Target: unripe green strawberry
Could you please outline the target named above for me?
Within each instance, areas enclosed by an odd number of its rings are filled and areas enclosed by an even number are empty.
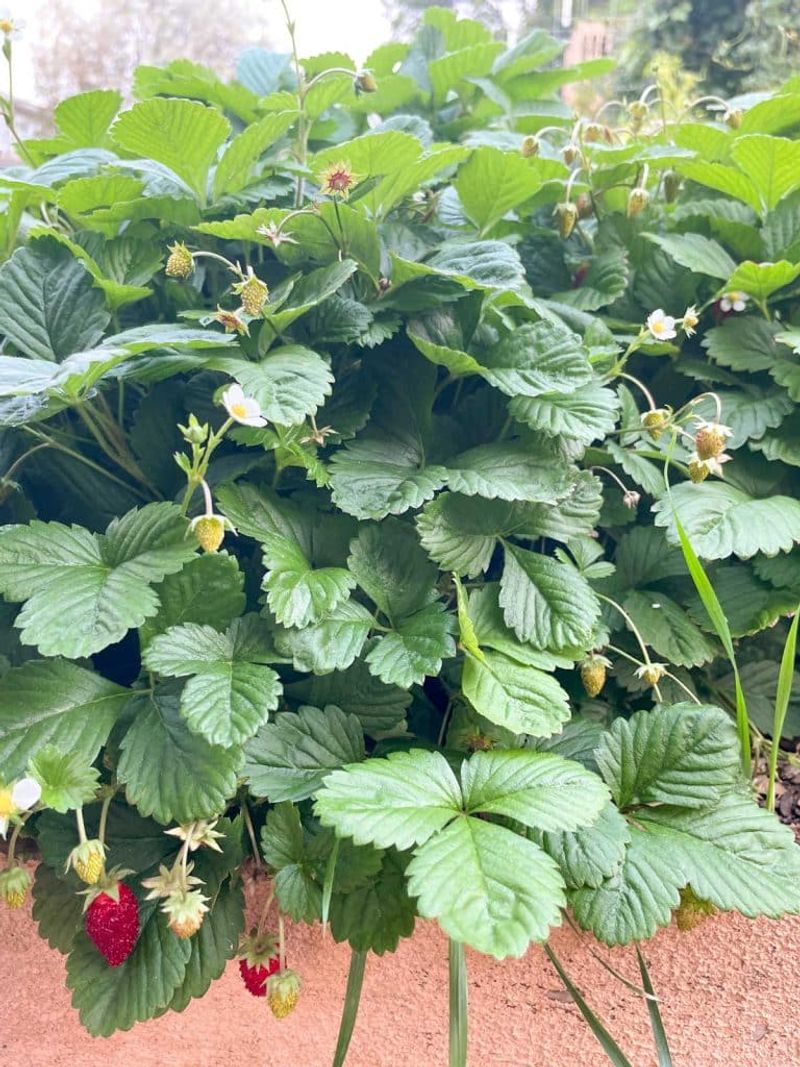
[[[633,218],[637,216],[647,207],[650,197],[648,192],[645,188],[637,186],[631,190],[628,197],[626,213],[628,218]]]
[[[687,932],[697,927],[708,918],[716,913],[716,908],[711,902],[698,898],[689,885],[680,891],[680,903],[674,914],[677,927],[682,932]]]
[[[162,905],[162,911],[169,916],[169,929],[179,938],[184,940],[193,936],[200,928],[208,911],[207,900],[198,889],[182,889],[170,894]]]
[[[578,210],[575,204],[571,202],[564,202],[557,205],[556,210],[558,221],[559,234],[563,240],[567,240],[571,235],[578,220]]]
[[[706,480],[710,472],[709,467],[705,461],[695,458],[691,458],[688,463],[688,469],[690,478],[693,483],[698,484]]]
[[[578,158],[579,151],[576,145],[572,143],[568,143],[561,150],[564,161],[567,166],[571,166],[574,161]]]
[[[24,905],[30,884],[30,878],[26,871],[16,866],[0,872],[0,896],[10,908],[17,909]]]
[[[233,286],[233,292],[240,297],[243,310],[251,317],[256,317],[260,315],[269,297],[269,290],[267,285],[252,273],[247,276],[245,280]]]
[[[194,260],[189,250],[182,242],[177,242],[168,248],[170,253],[166,263],[165,272],[168,277],[184,279],[190,276],[194,270]]]
[[[223,519],[215,515],[201,516],[193,523],[192,527],[196,540],[206,553],[216,553],[223,542],[225,531],[225,525]]]
[[[645,101],[637,100],[628,105],[628,113],[634,123],[641,124],[648,115],[650,110],[648,105]]]
[[[65,870],[74,869],[80,879],[88,885],[96,885],[104,872],[105,850],[103,843],[97,839],[90,839],[77,846],[69,855]]]
[[[285,969],[267,979],[267,998],[269,1006],[274,1016],[279,1019],[283,1019],[293,1011],[299,999],[300,987],[300,979],[294,971]]]
[[[647,431],[652,440],[658,441],[670,424],[671,418],[671,412],[665,408],[659,408],[643,412],[640,420],[642,425]]]
[[[593,655],[589,657],[581,664],[580,675],[586,694],[591,698],[597,697],[605,685],[607,674],[607,668],[611,665],[605,657]]]

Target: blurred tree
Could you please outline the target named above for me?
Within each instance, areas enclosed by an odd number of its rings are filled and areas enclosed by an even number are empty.
[[[211,66],[220,73],[229,75],[236,55],[245,47],[263,43],[259,28],[263,23],[256,0],[227,0],[224,10],[193,0],[98,0],[77,10],[75,0],[51,0],[47,8],[47,17],[36,26],[38,36],[33,49],[38,94],[44,104],[51,106],[66,95],[93,88],[130,83],[133,69],[141,63],[167,63],[178,56]]]

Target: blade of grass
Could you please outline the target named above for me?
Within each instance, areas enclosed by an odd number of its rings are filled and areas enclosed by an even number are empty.
[[[800,619],[800,606],[798,606],[788,633],[782,656],[779,672],[769,759],[768,787],[766,805],[769,811],[775,810],[775,789],[780,741],[791,695],[792,690],[798,631],[798,623]]]
[[[658,1058],[659,1067],[674,1067],[665,1030],[646,962],[638,944],[636,949],[643,986],[648,994],[646,999],[655,1046]]]
[[[321,918],[324,936],[327,928],[336,865],[338,857],[340,842],[338,838],[336,838],[326,866],[322,895],[321,912]]]
[[[464,945],[450,938],[449,950],[449,1067],[467,1067],[468,1022],[468,1011],[467,974]]]
[[[341,1022],[333,1063],[333,1067],[341,1067],[345,1062],[355,1024],[359,1006],[364,976],[367,952],[352,950],[351,959]]]
[[[600,1020],[591,1010],[578,989],[572,982],[549,944],[545,943],[544,950],[557,972],[559,977],[603,1049],[613,1067],[632,1067],[631,1063]]]
[[[724,648],[733,670],[735,684],[737,732],[739,737],[741,766],[744,775],[749,778],[752,767],[752,756],[750,740],[750,723],[736,659],[731,632],[724,610],[680,520],[676,511],[673,511],[676,527],[687,568],[714,629]]]

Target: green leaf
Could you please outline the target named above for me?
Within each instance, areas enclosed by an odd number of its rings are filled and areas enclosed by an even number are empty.
[[[374,620],[370,612],[363,606],[352,600],[346,600],[318,622],[303,629],[285,629],[275,633],[276,649],[283,654],[291,657],[297,670],[322,674],[335,670],[346,670],[360,654]]]
[[[708,351],[709,358],[720,365],[736,371],[755,372],[762,370],[769,370],[779,359],[779,350],[776,344],[776,336],[779,331],[776,324],[751,316],[743,317],[737,316],[708,331],[703,342]]]
[[[591,642],[594,628],[600,615],[600,606],[587,581],[576,570],[549,557],[505,543],[505,564],[500,586],[500,602],[507,625],[513,628],[519,639],[530,643],[536,648],[560,649],[583,646]]]
[[[435,918],[450,937],[493,957],[522,956],[532,940],[542,941],[547,938],[550,928],[560,923],[560,909],[565,903],[562,881],[555,862],[535,844],[503,827],[470,817],[461,817],[418,848],[408,868],[408,892],[418,898],[417,909],[423,918]]]
[[[304,274],[292,288],[288,298],[277,310],[270,310],[269,303],[265,308],[263,314],[270,327],[279,333],[286,329],[296,320],[334,294],[350,279],[358,268],[358,264],[352,259],[343,259]]]
[[[411,693],[396,686],[386,685],[372,675],[363,660],[357,660],[345,670],[337,671],[318,677],[313,675],[285,687],[286,697],[319,707],[324,707],[331,704],[358,718],[364,731],[371,736],[391,730],[402,722],[412,698]]]
[[[631,824],[629,828],[630,840],[622,867],[598,887],[583,886],[570,894],[570,901],[575,919],[582,928],[592,931],[599,940],[609,945],[626,944],[651,938],[658,927],[668,925],[674,910],[680,902],[679,890],[684,884],[683,874],[677,869],[672,853],[666,851],[650,832]]]
[[[105,308],[103,295],[93,287],[92,280],[82,264],[75,260],[68,250],[51,241],[40,240],[31,246],[19,248],[0,268],[0,332],[25,355],[38,359],[58,362],[70,354],[91,349],[101,338],[110,318]]]
[[[527,323],[519,327],[501,342],[484,352],[480,360],[485,369],[484,376],[489,382],[511,397],[523,396],[534,397],[549,393],[571,393],[591,380],[592,371],[579,337],[564,326],[547,320],[534,323]]]
[[[213,182],[213,196],[216,201],[227,194],[235,193],[244,188],[250,180],[256,163],[266,150],[284,135],[297,118],[297,112],[289,110],[281,112],[273,112],[247,127],[232,140],[221,157],[215,171]]]
[[[371,879],[365,884],[346,893],[334,893],[331,903],[330,921],[333,938],[338,942],[347,940],[355,952],[371,951],[379,955],[395,951],[401,938],[411,936],[415,927],[416,906],[407,893],[404,862],[395,850],[389,850],[383,855],[381,868],[377,877]]]
[[[88,763],[94,762],[130,692],[92,671],[63,660],[53,659],[28,662],[7,672],[0,680],[0,760],[5,778],[13,779],[22,775],[29,759],[49,744]]]
[[[264,547],[264,561],[267,572],[263,582],[269,608],[283,626],[303,627],[317,622],[343,604],[356,584],[356,578],[346,570],[338,567],[313,568],[299,544],[282,537],[271,537]]]
[[[480,445],[454,457],[447,462],[447,483],[451,490],[469,496],[477,495],[490,500],[494,499],[554,503],[567,495],[571,487],[570,470],[562,463],[557,462],[550,448],[519,442],[497,442]]]
[[[414,684],[422,684],[426,676],[437,676],[441,670],[443,659],[455,656],[456,646],[452,636],[455,628],[455,619],[442,602],[436,601],[394,622],[392,631],[382,635],[373,644],[366,657],[370,670],[385,683],[407,688]]]
[[[480,714],[492,722],[516,733],[527,733],[537,736],[548,736],[559,731],[562,725],[570,716],[567,695],[552,675],[535,667],[523,664],[498,651],[485,650],[482,660],[467,653],[463,668],[462,687],[465,696]]]
[[[518,420],[551,437],[569,437],[589,446],[593,441],[604,438],[613,431],[618,417],[619,403],[615,393],[596,382],[591,382],[572,393],[545,393],[535,398],[521,397],[513,399],[509,405],[509,412]]]
[[[315,153],[312,165],[317,175],[327,165],[345,161],[360,180],[389,173],[415,161],[421,154],[421,143],[414,135],[394,129],[366,133]]]
[[[44,655],[62,655],[72,658],[93,654],[118,640],[158,612],[158,599],[150,585],[179,570],[195,553],[195,545],[186,538],[186,522],[176,505],[164,502],[133,510],[110,524],[105,534],[94,534],[82,528],[35,521],[26,526],[11,526],[0,530],[0,589],[10,601],[26,601],[16,620],[24,644],[35,644]]]
[[[82,1024],[94,1036],[109,1036],[116,1030],[129,1030],[135,1023],[152,1017],[168,1005],[176,989],[182,981],[192,949],[188,941],[177,938],[168,927],[166,918],[152,906],[141,917],[141,931],[133,953],[121,966],[111,968],[85,933],[81,932],[77,935],[67,963],[67,987],[72,990],[72,1004],[79,1012]]]
[[[598,776],[588,771],[579,764],[554,754],[529,751],[475,752],[464,765],[461,776],[465,808],[468,813],[488,813],[507,817],[528,827],[548,831],[571,830],[593,823],[608,801],[608,791]]]
[[[615,719],[610,731],[604,734],[594,756],[619,808],[649,804],[670,804],[693,808],[700,808],[715,804],[723,794],[734,788],[739,780],[738,743],[735,728],[728,715],[717,707],[684,703],[652,710],[636,712],[629,720]]]
[[[84,758],[72,752],[65,753],[50,744],[39,751],[29,764],[29,773],[42,787],[41,803],[48,808],[63,813],[79,807],[93,798],[98,786],[99,772]]]
[[[389,619],[403,618],[427,604],[435,593],[435,585],[438,575],[437,569],[426,557],[413,527],[397,520],[387,520],[379,525],[371,524],[361,526],[357,537],[351,542],[348,566],[359,585]]]
[[[731,155],[757,189],[764,208],[771,210],[785,194],[800,185],[800,144],[792,140],[761,134],[739,136],[732,144]]]
[[[286,345],[272,350],[261,362],[250,362],[224,356],[214,360],[209,366],[235,377],[246,393],[259,402],[264,418],[285,427],[302,424],[307,416],[315,413],[331,393],[333,377],[326,361],[318,354],[300,345]]]
[[[674,664],[684,666],[698,666],[711,660],[715,654],[715,647],[691,619],[685,610],[667,595],[646,591],[633,591],[625,596],[622,605],[639,630],[645,642],[651,646],[659,656]]]
[[[788,550],[800,539],[800,502],[784,495],[759,499],[753,498],[742,490],[720,481],[697,484],[683,483],[672,488],[670,497],[664,497],[653,506],[656,526],[666,528],[667,538],[673,545],[679,542],[675,519],[678,515],[698,556],[705,559],[723,559],[733,555],[746,560],[760,551],[769,557]]]
[[[134,155],[155,160],[171,169],[204,204],[208,172],[215,159],[218,150],[230,132],[230,123],[219,110],[194,101],[171,98],[155,98],[137,103],[118,117],[112,129],[113,140],[122,148]]]
[[[178,572],[168,576],[154,588],[160,607],[155,615],[144,622],[139,631],[141,645],[144,649],[156,634],[163,633],[172,627],[188,623],[213,626],[216,630],[223,630],[244,611],[245,603],[243,584],[244,577],[235,558],[223,552],[194,557]]]
[[[488,569],[498,538],[512,529],[514,524],[514,511],[512,503],[496,500],[491,502],[481,497],[469,497],[445,491],[427,504],[416,520],[420,541],[429,556],[437,562],[442,570],[452,571],[473,578]]]
[[[374,759],[330,773],[317,796],[315,810],[323,825],[332,827],[339,836],[352,837],[357,844],[405,849],[425,841],[448,823],[461,811],[463,802],[461,789],[448,763],[440,753],[420,750],[394,752],[385,759]]]
[[[122,102],[122,94],[116,90],[94,90],[68,97],[59,103],[54,110],[53,118],[61,134],[70,141],[73,148],[94,147],[106,147],[108,130]]]
[[[628,256],[624,250],[614,249],[593,257],[589,264],[589,268],[578,287],[554,294],[553,300],[587,312],[598,310],[612,303],[626,292],[629,282]]]
[[[360,519],[381,519],[390,514],[400,514],[411,508],[418,508],[443,485],[447,472],[442,465],[426,465],[424,451],[420,442],[411,435],[391,434],[370,425],[362,435],[335,454],[330,465],[333,502],[343,511]]]
[[[279,908],[296,921],[313,922],[320,918],[322,890],[306,846],[306,836],[303,830],[298,809],[289,803],[280,803],[269,812],[261,835],[262,850],[266,863],[277,872],[274,885]]]
[[[695,273],[707,275],[725,282],[738,268],[735,262],[718,242],[697,233],[671,234],[660,235],[647,233],[642,235],[661,248],[677,263]]]
[[[617,872],[624,861],[630,835],[627,823],[610,800],[604,807],[595,823],[572,832],[559,831],[553,832],[533,831],[533,838],[556,862],[568,887],[577,888],[584,886],[598,887]]]
[[[445,55],[431,60],[428,64],[428,70],[434,102],[438,105],[443,104],[449,91],[457,89],[463,80],[488,74],[496,57],[503,49],[501,42],[476,43],[449,52]]]
[[[273,803],[303,800],[317,793],[325,778],[331,771],[364,758],[364,742],[361,724],[356,716],[329,705],[322,709],[303,705],[296,714],[279,713],[273,723],[265,725],[247,745],[243,773],[254,795],[266,797]]]
[[[680,172],[693,181],[731,196],[749,205],[758,213],[763,213],[763,204],[759,190],[749,177],[734,167],[715,162],[688,161],[679,165]]]
[[[221,748],[190,732],[180,713],[180,699],[177,694],[163,689],[154,693],[134,696],[130,708],[134,722],[121,743],[121,755],[117,771],[119,781],[125,785],[127,799],[145,816],[151,815],[163,824],[172,821],[184,823],[203,818],[212,818],[224,811],[228,800],[235,794],[240,761],[240,750]]]
[[[741,290],[763,303],[776,291],[793,282],[800,274],[800,264],[794,265],[784,260],[774,263],[755,263],[748,260],[738,265],[726,283],[726,290]]]
[[[33,897],[33,918],[37,922],[39,935],[54,949],[64,954],[68,953],[81,926],[83,913],[83,899],[75,890],[76,886],[59,877],[51,867],[42,862],[37,865],[32,893]]]
[[[542,185],[542,178],[535,161],[527,159],[518,153],[507,152],[491,147],[482,147],[475,150],[468,161],[460,167],[454,186],[466,214],[482,234],[486,233],[510,211],[532,197]]]
[[[114,312],[129,304],[134,303],[151,295],[151,289],[146,286],[125,284],[109,277],[84,247],[54,228],[46,226],[37,226],[32,228],[29,235],[31,239],[49,238],[56,241],[71,252],[74,257],[81,262],[99,289],[103,291],[109,311]]]
[[[181,694],[180,708],[190,730],[213,744],[228,748],[238,745],[252,737],[278,705],[282,688],[277,673],[265,664],[275,659],[268,628],[263,619],[250,615],[235,620],[224,634],[210,626],[188,623],[155,636],[144,653],[143,662],[148,670],[171,677],[190,677]]]

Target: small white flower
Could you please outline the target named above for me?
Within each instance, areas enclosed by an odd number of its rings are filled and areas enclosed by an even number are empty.
[[[648,684],[653,686],[657,685],[667,672],[667,664],[656,662],[649,662],[640,666],[634,673],[637,678],[644,681]]]
[[[684,331],[687,337],[693,336],[699,321],[697,310],[695,304],[687,307],[681,320]]]
[[[265,427],[268,420],[262,416],[261,408],[257,400],[251,397],[246,397],[242,388],[239,384],[233,384],[222,393],[222,402],[229,416],[237,422],[243,425],[253,427]]]
[[[10,787],[0,787],[0,836],[5,838],[11,817],[34,806],[40,799],[42,791],[41,785],[34,778],[23,778]]]
[[[646,321],[646,327],[653,337],[658,340],[668,340],[676,337],[677,333],[676,328],[676,318],[665,314],[664,310],[659,308],[653,311],[648,317]]]
[[[749,298],[744,292],[738,291],[731,291],[724,294],[719,303],[720,309],[724,312],[740,312],[745,310],[747,302]]]

